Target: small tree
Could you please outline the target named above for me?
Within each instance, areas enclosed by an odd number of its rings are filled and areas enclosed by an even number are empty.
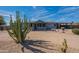
[[[11,30],[8,30],[9,35],[11,36],[16,43],[23,43],[26,37],[26,36],[30,31],[26,17],[24,15],[24,19],[22,20],[21,21],[20,15],[18,11],[16,11],[16,20],[14,21],[12,21],[12,16],[10,16],[10,26]]]
[[[0,25],[6,24],[5,23],[3,16],[0,16]]]
[[[61,50],[64,54],[65,52],[66,54],[67,50],[68,47],[66,39],[64,39],[64,42],[62,44],[63,48],[62,46]]]
[[[5,23],[3,16],[0,16],[0,30],[3,30],[3,26]]]

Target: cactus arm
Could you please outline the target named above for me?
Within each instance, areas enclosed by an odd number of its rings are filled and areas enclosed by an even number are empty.
[[[16,23],[14,23],[11,29],[13,29],[11,31],[13,32],[15,37],[17,38],[17,33],[16,28],[17,30],[16,25]]]
[[[24,20],[23,24],[24,28],[22,29],[24,29],[23,34],[24,32],[24,37],[25,39],[28,32],[29,24],[28,26],[29,22],[28,24],[25,14],[24,16]]]
[[[7,30],[9,34],[16,43],[18,41],[14,38],[13,33],[8,30]]]
[[[26,30],[26,32],[24,32],[24,38],[26,38],[27,34],[32,30],[27,29],[29,30]]]
[[[61,49],[62,52],[66,53],[68,47],[66,39],[64,39],[64,42],[62,44],[63,47]]]
[[[24,25],[23,23],[24,27],[24,32],[27,32],[25,31],[29,28],[27,28],[28,26],[27,21],[28,20],[24,19]]]
[[[65,48],[68,48],[67,42],[65,38],[64,40],[64,44]]]
[[[21,21],[22,20],[18,19],[18,38],[21,43],[22,38],[21,37]]]
[[[16,31],[16,29],[14,27],[18,26],[16,25],[16,22],[14,22],[15,24],[13,24],[12,17],[12,15],[10,15],[10,28],[11,28],[13,33],[15,33],[14,35],[17,37],[16,33],[17,34]]]

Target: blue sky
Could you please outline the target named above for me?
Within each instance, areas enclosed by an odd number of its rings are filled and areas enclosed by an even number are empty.
[[[70,22],[74,21],[75,22],[79,22],[79,7],[77,6],[0,6],[0,15],[3,15],[4,17],[4,19],[7,23],[8,24],[10,19],[9,18],[10,15],[12,15],[14,21],[15,19],[15,13],[17,10],[20,11],[21,15],[21,18],[24,14],[28,17],[26,18],[29,19],[32,21],[42,20],[45,21],[58,22]]]

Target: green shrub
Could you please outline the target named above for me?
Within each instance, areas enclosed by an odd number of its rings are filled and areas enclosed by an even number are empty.
[[[79,29],[72,29],[72,32],[75,34],[79,35]]]

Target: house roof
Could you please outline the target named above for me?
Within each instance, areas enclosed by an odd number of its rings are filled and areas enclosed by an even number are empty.
[[[50,21],[52,22],[47,21],[47,22],[42,20],[38,20],[30,23],[44,23],[53,24],[51,23],[55,24],[53,23],[64,24],[72,24],[72,22],[54,22]]]
[[[43,23],[45,22],[41,20],[37,20],[39,21],[36,21],[36,23]]]

